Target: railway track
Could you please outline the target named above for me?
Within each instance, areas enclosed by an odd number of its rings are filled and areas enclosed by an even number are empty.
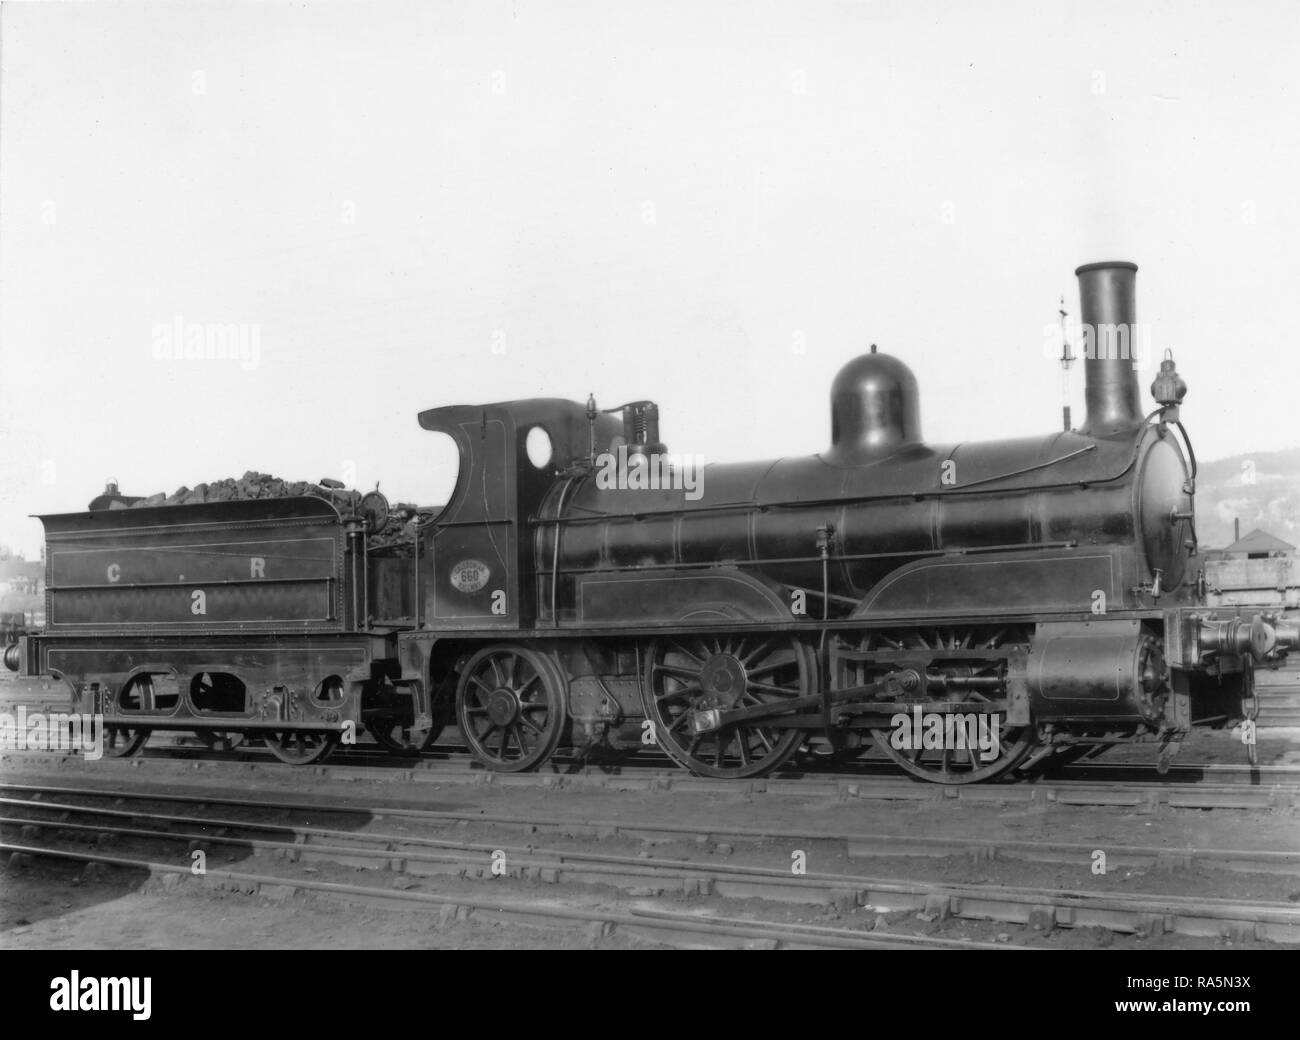
[[[368,762],[388,767],[440,759],[458,760],[465,768],[482,769],[453,726],[429,752],[407,759],[397,758],[364,735],[358,744],[336,748],[329,761]],[[1245,782],[1259,785],[1273,767],[1263,766],[1256,770],[1246,764],[1235,731],[1209,734],[1228,738],[1197,751],[1183,750],[1184,759],[1208,752],[1229,758],[1229,763],[1200,766],[1196,762],[1175,760],[1165,780],[1199,780],[1198,771],[1203,768],[1231,781],[1234,773],[1248,778]],[[642,770],[653,765],[675,774],[683,771],[657,747],[642,747],[633,754],[621,753],[614,759],[587,759],[570,749],[559,749],[543,767],[547,772]],[[1050,774],[1071,777],[1102,775],[1126,779],[1156,775],[1154,744],[1126,746],[1099,761],[1075,762]],[[839,774],[844,776],[901,775],[901,770],[877,751],[870,748],[862,758],[836,764],[800,753],[773,774],[778,777]],[[142,754],[146,758],[175,755],[216,757],[211,748],[189,731],[153,731]],[[216,754],[223,758],[241,761],[271,761],[271,755],[257,740]],[[1286,708],[1295,707],[1300,717],[1300,683],[1291,694],[1277,695],[1268,687],[1260,691],[1261,712],[1274,710],[1277,696],[1284,696]],[[62,703],[33,703],[26,697],[22,702],[32,711],[65,710]],[[1292,746],[1287,737],[1272,737],[1272,754],[1280,755]],[[1300,784],[1300,768],[1291,773]],[[1197,731],[1192,737],[1204,736],[1206,731]],[[1266,721],[1261,715],[1261,728],[1267,728]],[[6,700],[0,687],[0,702]],[[17,700],[5,710],[17,707]],[[1299,716],[1293,724],[1300,726]]]
[[[301,893],[315,897],[405,910],[437,910],[445,920],[478,915],[497,923],[504,919],[520,923],[585,925],[594,940],[618,931],[665,945],[680,947],[737,946],[747,948],[820,949],[1014,949],[1022,947],[957,939],[843,929],[770,920],[675,913],[654,907],[632,906],[624,910],[607,908],[589,909],[540,900],[446,896],[435,893],[387,889],[379,885],[348,884],[226,870],[209,870],[200,883],[191,878],[186,868],[167,863],[47,847],[0,843],[0,853],[147,872],[151,876],[184,884],[209,883],[246,894],[272,894],[278,900]]]
[[[145,870],[152,876],[186,876],[194,850],[233,849],[274,863],[272,872],[210,871],[208,877],[271,891],[280,899],[301,892],[523,913],[524,903],[413,890],[427,878],[494,881],[502,877],[556,884],[596,886],[636,897],[682,896],[755,899],[881,914],[916,913],[928,921],[952,919],[1005,922],[1039,929],[1092,927],[1142,935],[1171,934],[1300,943],[1300,908],[1287,903],[944,882],[811,871],[795,876],[786,868],[533,845],[499,840],[501,830],[551,834],[554,839],[621,838],[644,842],[668,839],[843,843],[853,857],[880,858],[966,854],[1082,862],[1087,848],[1047,842],[984,842],[976,838],[927,839],[908,836],[693,827],[622,819],[595,821],[330,804],[116,789],[92,792],[55,787],[6,785],[12,796],[0,800],[1,851],[16,857],[41,857]],[[660,929],[689,922],[706,932],[718,924],[729,939],[835,946],[921,944],[930,938],[833,928],[816,935],[776,920],[723,921],[712,915],[669,915],[651,907]],[[1300,873],[1300,854],[1201,849],[1132,848],[1110,848],[1114,863],[1173,865],[1180,856],[1189,864]],[[307,860],[362,868],[382,883],[346,886],[305,877],[298,866]],[[621,929],[646,925],[645,914],[549,904],[557,915]],[[421,833],[380,833],[305,823],[324,814],[423,829]],[[491,841],[470,840],[454,831],[466,823],[495,829]],[[105,854],[107,845],[139,845],[139,855]],[[140,858],[161,846],[178,849],[167,859]],[[152,807],[162,804],[193,810],[167,814]],[[208,810],[216,804],[227,810],[222,816]]]
[[[1059,801],[1064,804],[1170,804],[1192,808],[1258,808],[1289,804],[1300,796],[1300,767],[1183,764],[1160,777],[1152,767],[1133,764],[1074,764],[1050,777],[1038,777],[1021,783],[951,787],[921,783],[899,775],[893,767],[882,762],[856,764],[851,771],[819,769],[787,770],[762,780],[736,781],[693,777],[678,768],[640,759],[599,766],[574,762],[556,762],[556,768],[543,772],[510,774],[486,770],[460,756],[429,755],[412,759],[396,759],[384,753],[357,750],[337,755],[329,764],[291,769],[255,749],[231,756],[173,747],[128,760],[85,761],[78,756],[55,752],[8,753],[4,761],[97,775],[146,774],[162,777],[200,773],[315,783],[321,777],[378,783],[461,784],[556,788],[606,787],[615,789],[787,795],[896,800],[959,799],[988,802]]]
[[[559,760],[548,772],[504,773],[482,769],[461,756],[427,755],[409,760],[357,749],[321,765],[291,768],[256,750],[221,756],[179,747],[161,748],[145,756],[89,762],[76,755],[48,752],[9,753],[4,761],[94,776],[150,775],[161,779],[180,776],[227,776],[242,785],[255,776],[292,784],[316,783],[323,779],[376,783],[493,785],[502,788],[601,788],[630,791],[711,793],[873,801],[956,801],[968,804],[1046,803],[1059,805],[1260,811],[1300,805],[1300,767],[1180,764],[1161,777],[1152,767],[1129,764],[1076,763],[1054,775],[1017,783],[946,786],[915,781],[884,762],[856,764],[854,770],[788,770],[760,780],[719,780],[691,776],[680,769],[638,759],[602,766]]]
[[[968,856],[983,861],[998,859],[1075,865],[1088,859],[1095,844],[998,839],[963,836],[925,836],[884,833],[848,833],[811,829],[794,831],[770,828],[677,826],[625,820],[587,821],[577,825],[569,819],[470,812],[436,814],[434,820],[456,823],[484,823],[524,829],[530,834],[544,832],[601,838],[633,836],[643,841],[686,837],[699,840],[773,841],[789,845],[812,842],[840,843],[852,859]],[[143,818],[139,810],[47,801],[45,796],[154,801],[160,796],[148,792],[88,791],[37,785],[0,785],[19,797],[0,797],[0,814],[15,811],[37,812],[39,816],[15,817],[0,815],[0,826],[52,825],[112,835],[132,833],[131,828],[71,823],[78,817],[93,817],[129,823]],[[1300,877],[1300,851],[1194,848],[1176,849],[1165,846],[1115,846],[1106,844],[1111,868],[1151,867],[1173,869],[1201,866]],[[215,831],[224,837],[237,828],[292,834],[295,845],[325,838],[350,841],[352,832],[266,822],[188,815],[150,813],[148,819],[169,825],[203,828],[205,833],[188,835],[196,841]],[[320,805],[292,802],[236,801],[197,794],[173,796],[184,804],[224,804],[292,813],[321,812]],[[351,812],[423,820],[429,816],[409,817],[405,809],[352,809]],[[401,835],[383,838],[367,837],[389,847],[407,841]],[[438,846],[459,843],[431,842]]]

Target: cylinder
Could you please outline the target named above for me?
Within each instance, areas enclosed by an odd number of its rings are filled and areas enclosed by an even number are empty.
[[[1083,325],[1086,417],[1082,432],[1095,436],[1104,436],[1139,425],[1142,419],[1136,368],[1137,353],[1135,295],[1136,265],[1125,260],[1086,264],[1076,270],[1080,288],[1081,318]]]
[[[1087,622],[1050,622],[1037,625],[1027,664],[1027,679],[1031,702],[1040,718],[1081,718],[1091,716],[1150,718],[1158,712],[1158,701],[1152,698],[1166,688],[1167,670],[1159,646],[1138,620],[1106,620]]]

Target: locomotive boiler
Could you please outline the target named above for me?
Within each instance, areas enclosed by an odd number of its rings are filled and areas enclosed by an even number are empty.
[[[258,737],[289,762],[315,761],[363,729],[399,754],[425,748],[453,719],[471,753],[491,769],[535,769],[563,745],[583,753],[655,745],[693,773],[726,777],[762,776],[800,751],[845,758],[875,746],[909,773],[947,784],[994,779],[1047,756],[1095,753],[1121,741],[1153,740],[1165,762],[1192,727],[1254,720],[1253,671],[1297,644],[1296,625],[1271,615],[1207,609],[1195,529],[1195,460],[1180,414],[1186,387],[1166,355],[1143,413],[1133,357],[1136,266],[1111,261],[1080,267],[1087,412],[1078,430],[986,443],[930,444],[923,439],[917,378],[900,359],[873,349],[842,368],[830,390],[830,446],[813,457],[712,465],[692,474],[659,443],[658,406],[644,400],[607,411],[560,398],[440,407],[419,414],[420,425],[456,441],[461,467],[446,507],[410,523],[409,538],[380,538],[387,507],[322,496],[141,508],[47,517],[47,629],[6,657],[25,671],[65,678],[78,702],[100,711],[130,753],[155,729],[195,729],[216,746]]]

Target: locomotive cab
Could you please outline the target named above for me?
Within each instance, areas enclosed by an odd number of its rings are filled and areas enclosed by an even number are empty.
[[[560,475],[596,450],[604,451],[623,428],[613,417],[602,415],[589,422],[587,409],[575,402],[558,399],[539,399],[480,406],[453,406],[427,410],[418,416],[422,428],[452,436],[461,457],[457,482],[447,504],[429,528],[421,555],[420,625],[452,629],[513,628],[532,626],[538,614],[538,588],[527,579],[539,567],[529,522]],[[549,443],[549,453],[538,454],[538,442]]]

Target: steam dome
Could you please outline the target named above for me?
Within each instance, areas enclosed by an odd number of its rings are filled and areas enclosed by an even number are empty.
[[[908,366],[895,357],[877,352],[873,344],[871,353],[860,356],[846,364],[836,376],[831,389],[832,447],[825,457],[835,465],[852,465],[867,461],[902,445],[921,441],[917,381]]]

